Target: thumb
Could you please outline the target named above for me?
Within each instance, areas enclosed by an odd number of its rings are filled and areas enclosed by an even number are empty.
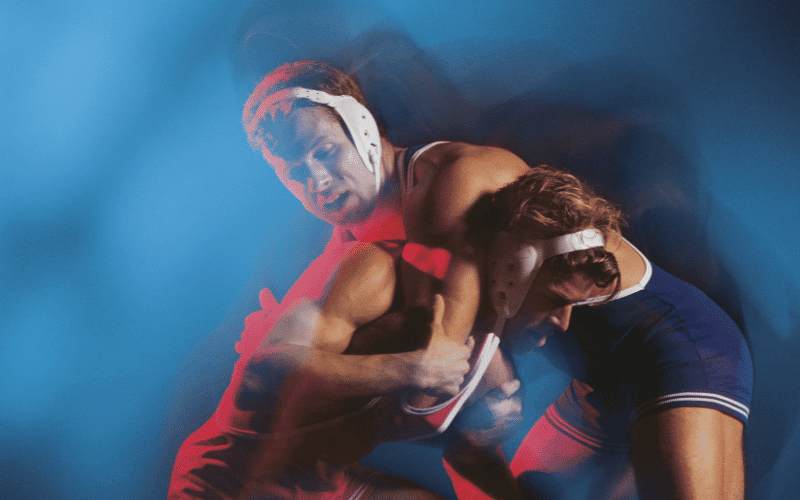
[[[466,345],[469,351],[471,352],[474,348],[475,344],[475,340],[474,336],[469,336],[467,339]]]
[[[441,325],[443,320],[445,305],[444,298],[439,294],[434,295],[433,313],[432,324]]]

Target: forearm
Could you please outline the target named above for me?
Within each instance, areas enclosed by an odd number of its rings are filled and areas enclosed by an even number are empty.
[[[382,354],[368,355],[339,354],[312,347],[297,345],[282,345],[249,361],[246,371],[245,384],[239,400],[253,400],[256,407],[263,403],[278,391],[283,391],[288,383],[302,384],[308,397],[313,397],[314,393],[325,395],[335,394],[337,398],[380,395],[403,391],[411,387],[414,379],[412,357],[415,353]]]

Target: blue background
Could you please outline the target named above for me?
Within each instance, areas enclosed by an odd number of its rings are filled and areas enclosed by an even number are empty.
[[[652,103],[663,83],[671,100],[657,112],[663,130],[690,155],[707,219],[702,226],[706,244],[735,287],[739,321],[746,327],[756,364],[756,394],[747,443],[751,499],[790,498],[800,487],[797,370],[800,336],[798,305],[800,225],[800,67],[800,10],[797,3],[707,0],[691,1],[492,1],[467,6],[456,1],[341,2],[271,2],[147,1],[3,2],[0,10],[0,332],[0,497],[11,499],[163,498],[175,445],[205,417],[207,406],[182,404],[194,398],[215,400],[226,383],[243,315],[257,307],[257,289],[268,284],[280,297],[328,238],[329,228],[304,212],[247,144],[240,125],[241,107],[249,89],[241,51],[241,32],[261,20],[278,25],[275,59],[334,49],[375,27],[391,27],[425,50],[438,70],[468,99],[486,106],[534,89],[551,96],[560,81],[570,88],[557,98],[598,107],[627,84],[626,75],[612,68],[640,68],[636,81],[654,81]],[[554,397],[561,380],[551,374],[529,387],[529,394]],[[648,121],[648,107],[639,107],[631,120]],[[574,75],[605,75],[576,82]]]

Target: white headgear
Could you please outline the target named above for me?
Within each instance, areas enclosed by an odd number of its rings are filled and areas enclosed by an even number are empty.
[[[260,104],[256,116],[263,116],[268,108],[281,101],[297,99],[306,99],[318,104],[326,105],[335,111],[343,121],[367,170],[374,175],[376,190],[380,191],[382,183],[381,150],[381,141],[378,127],[374,118],[368,109],[351,96],[335,96],[322,91],[298,87],[290,87],[271,94]]]
[[[544,240],[537,240],[530,243],[522,243],[510,233],[502,231],[496,237],[490,249],[489,258],[490,266],[489,271],[491,300],[498,318],[494,333],[499,335],[506,319],[516,315],[525,299],[542,264],[547,258],[575,251],[605,246],[602,233],[595,229],[586,229],[581,231]]]

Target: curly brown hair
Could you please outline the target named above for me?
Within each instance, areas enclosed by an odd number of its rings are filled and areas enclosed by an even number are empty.
[[[295,100],[268,116],[257,119],[256,114],[261,103],[271,95],[281,90],[292,87],[299,87],[322,91],[331,95],[341,96],[346,95],[354,98],[363,105],[367,105],[363,91],[355,78],[326,63],[315,61],[297,61],[280,66],[265,76],[256,87],[246,102],[243,109],[242,122],[250,144],[255,150],[261,151],[265,146],[272,150],[277,140],[274,129],[281,127],[282,121],[292,110],[302,107],[314,106],[317,104],[301,99]]]
[[[538,165],[516,180],[497,191],[492,198],[495,215],[495,230],[506,230],[528,241],[551,238],[591,228],[600,230],[607,242],[612,233],[618,233],[624,222],[621,210],[610,202],[596,195],[590,187],[572,174],[547,165]],[[566,279],[578,272],[583,273],[599,287],[604,288],[616,284],[612,295],[618,291],[620,284],[620,272],[614,255],[604,248],[593,248],[550,257],[543,263],[543,267],[549,267],[556,279]]]

